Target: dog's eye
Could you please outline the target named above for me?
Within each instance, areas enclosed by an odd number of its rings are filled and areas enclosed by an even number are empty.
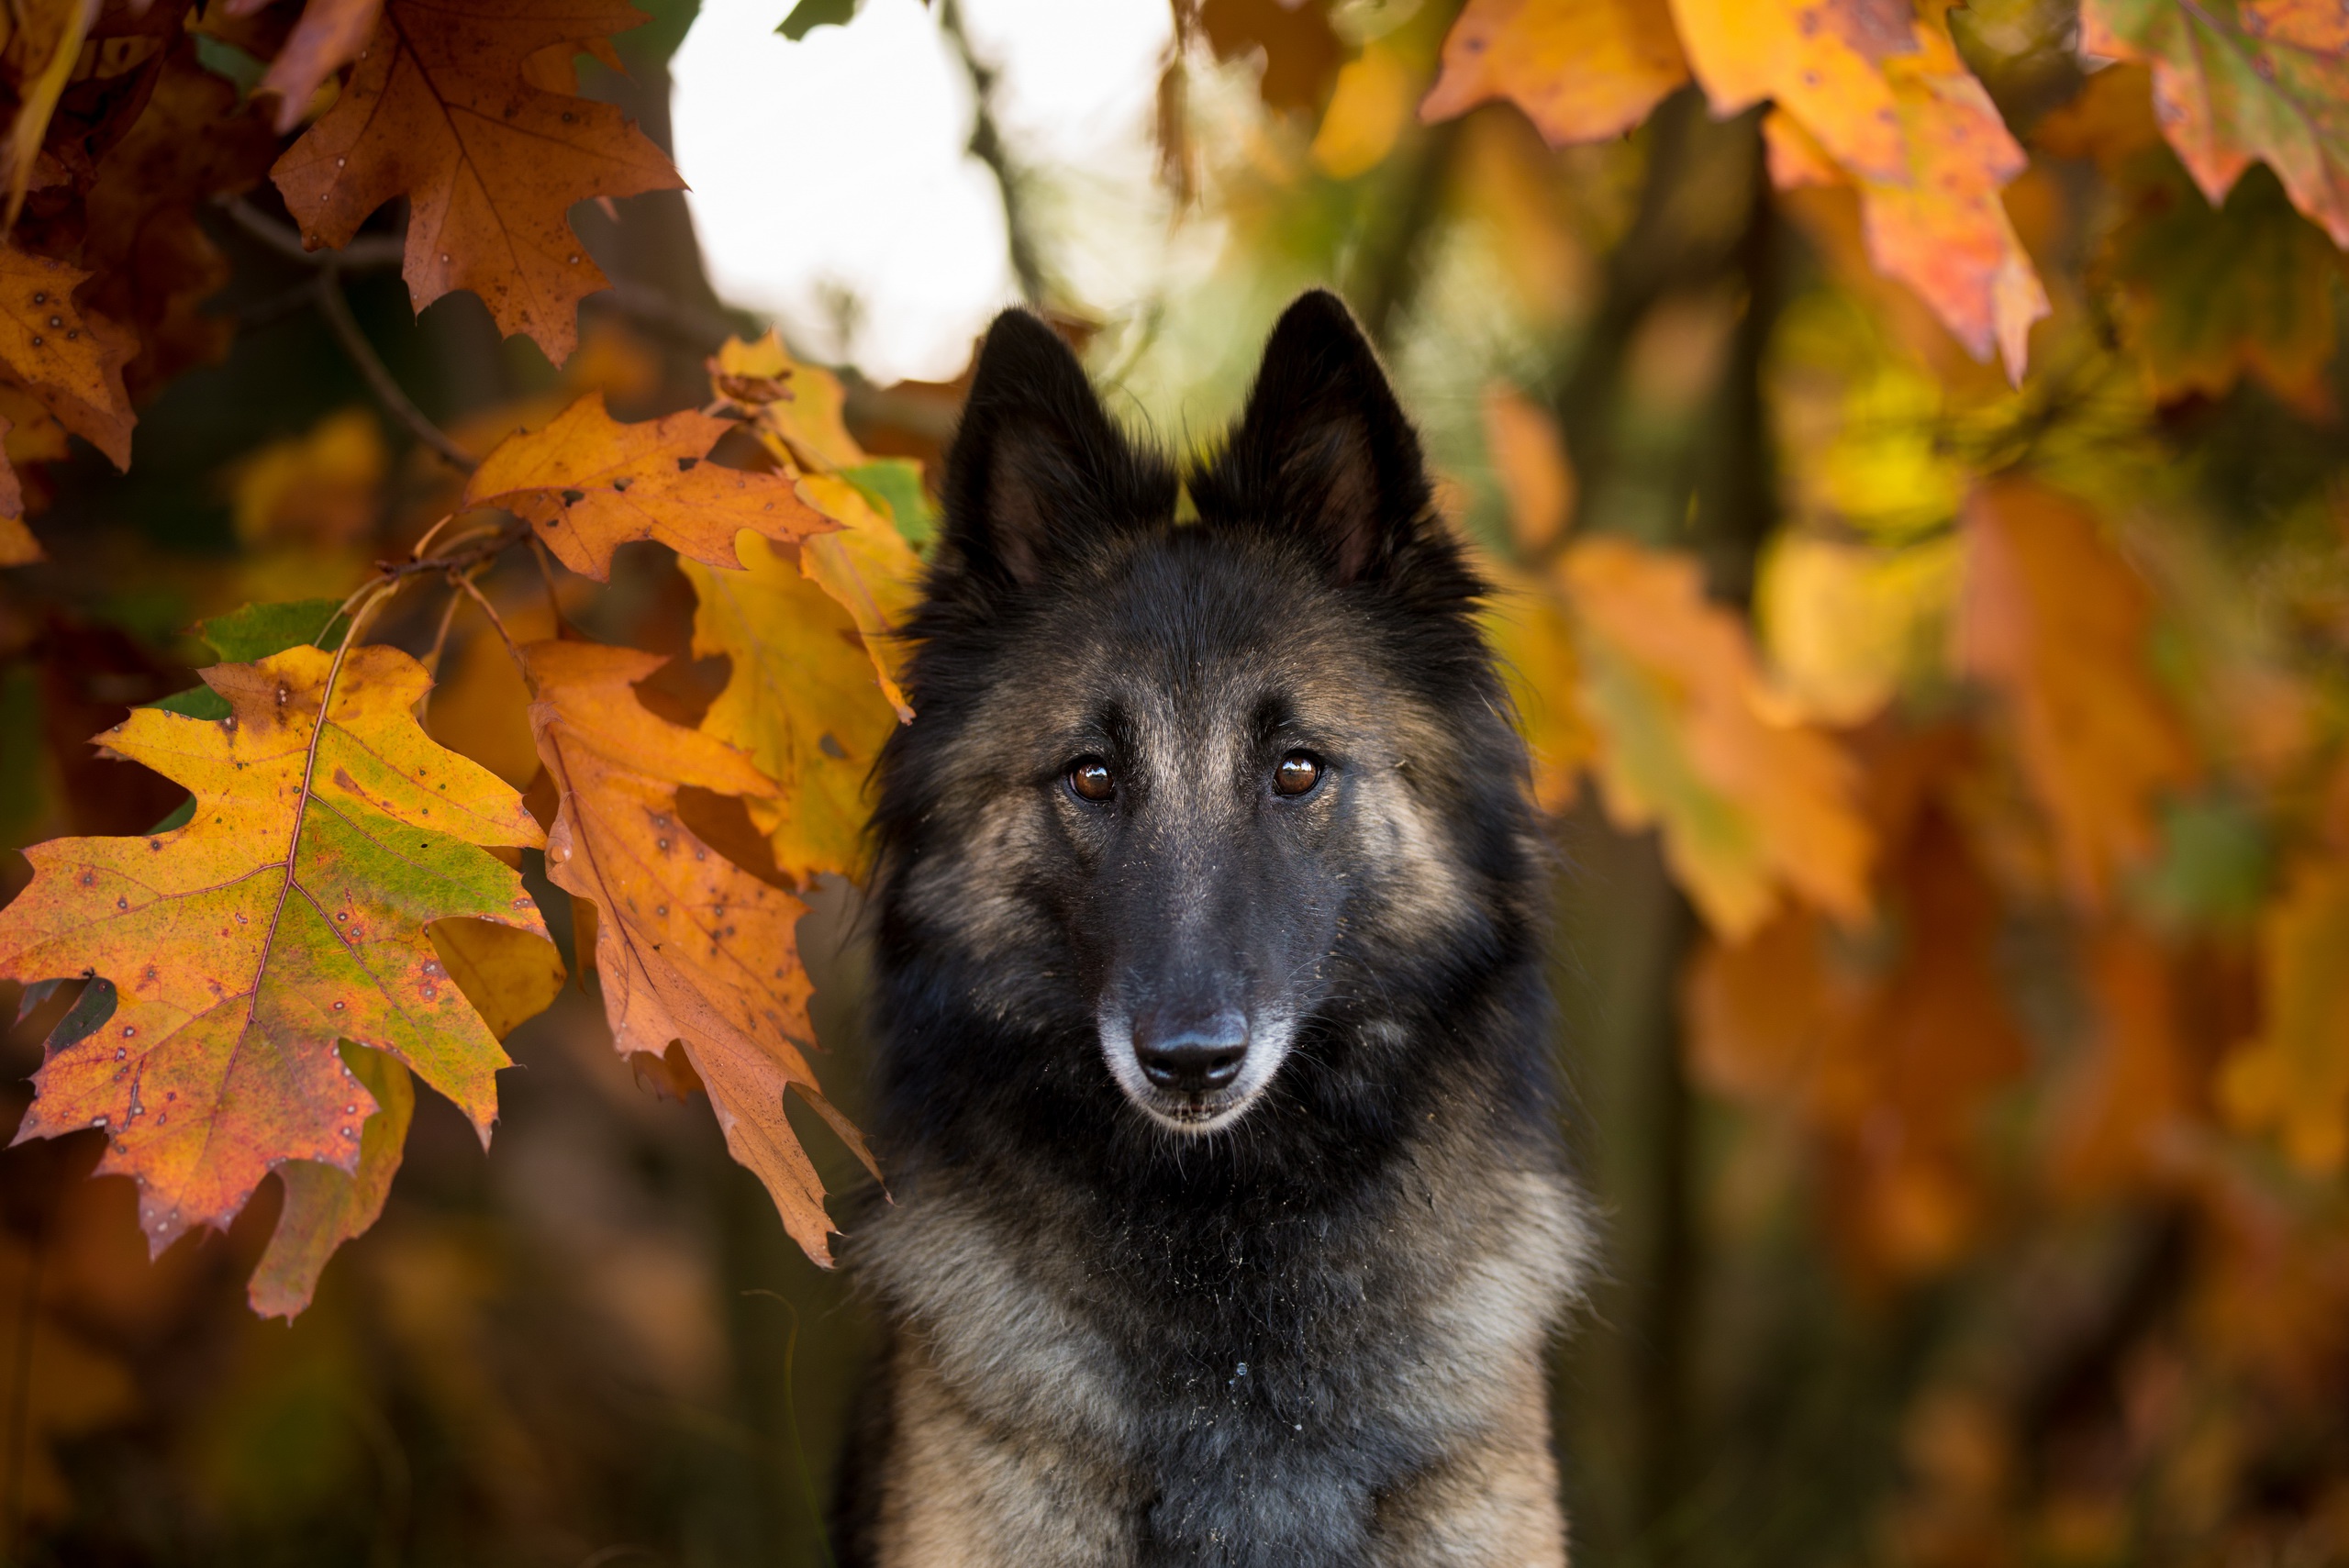
[[[1087,757],[1079,760],[1071,765],[1066,775],[1068,786],[1076,795],[1088,802],[1102,803],[1114,798],[1115,783],[1108,764],[1098,758]]]
[[[1282,758],[1274,771],[1274,788],[1277,794],[1287,796],[1297,796],[1309,793],[1320,780],[1323,766],[1319,760],[1305,751],[1292,751]]]

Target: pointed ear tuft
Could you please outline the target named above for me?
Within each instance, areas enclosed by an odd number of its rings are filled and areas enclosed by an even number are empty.
[[[1060,561],[1076,558],[1104,534],[1171,517],[1177,491],[1174,474],[1162,460],[1135,449],[1108,417],[1074,352],[1041,319],[1015,308],[998,316],[980,348],[970,393],[945,464],[943,539],[949,563],[972,575],[1032,587]]]
[[[1294,532],[1313,543],[1340,583],[1381,577],[1399,565],[1427,528],[1432,497],[1418,439],[1397,400],[1370,343],[1341,299],[1327,290],[1312,290],[1289,306],[1272,331],[1245,413],[1222,450],[1189,483],[1203,521],[1255,526]]]

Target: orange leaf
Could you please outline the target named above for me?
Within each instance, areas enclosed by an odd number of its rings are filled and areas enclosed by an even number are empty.
[[[505,334],[528,333],[558,365],[576,347],[576,302],[608,284],[571,229],[565,214],[575,202],[681,186],[671,161],[613,106],[543,90],[525,80],[525,61],[551,45],[586,43],[644,20],[622,0],[484,0],[460,6],[423,0],[391,0],[335,106],[278,161],[273,174],[308,245],[340,248],[384,203],[405,195],[410,199],[404,274],[418,311],[455,287],[480,294]]]
[[[96,446],[119,468],[128,468],[131,428],[136,423],[122,380],[122,365],[128,356],[118,335],[103,332],[72,303],[72,293],[91,278],[91,273],[0,244],[0,359],[69,430]]]
[[[532,726],[561,804],[546,848],[550,879],[596,907],[596,956],[617,1050],[662,1056],[677,1040],[706,1087],[734,1157],[762,1177],[792,1236],[815,1262],[829,1266],[829,1221],[820,1179],[785,1117],[785,1092],[795,1088],[873,1169],[861,1139],[822,1095],[802,1049],[813,1040],[806,1009],[811,987],[796,949],[796,923],[807,906],[737,867],[687,829],[678,814],[677,791],[685,785],[737,796],[772,797],[775,787],[737,751],[652,715],[630,689],[663,662],[654,654],[569,641],[539,641],[523,649],[534,693]]]
[[[2089,907],[2100,907],[2119,871],[2147,855],[2154,844],[2154,806],[2160,793],[2191,780],[2196,765],[2172,706],[2154,687],[2148,661],[2152,606],[2144,584],[2082,505],[2028,480],[2007,480],[1980,488],[1966,505],[1964,527],[1965,553],[1955,627],[1957,663],[2003,694],[2013,714],[2021,769],[2053,824],[2059,856],[2074,895]]]
[[[1786,888],[1847,919],[1865,914],[1871,838],[1854,806],[1850,762],[1825,735],[1781,715],[1764,686],[1749,636],[1740,619],[1707,600],[1694,558],[1651,551],[1616,538],[1593,538],[1570,547],[1559,571],[1582,660],[1581,705],[1600,742],[1595,767],[1610,818],[1625,830],[1660,825],[1667,863],[1709,921],[1727,937],[1742,937],[1766,919]]]
[[[2190,0],[2086,0],[2081,8],[2081,48],[2095,54],[2147,63],[2153,70],[2155,108],[2163,131],[2211,205],[2219,205],[2253,160],[2268,162],[2300,211],[2327,229],[2335,245],[2349,250],[2349,25],[2338,5],[2320,0],[2242,0],[2234,6],[2204,6]]]
[[[720,467],[702,460],[734,423],[689,410],[632,426],[611,419],[597,391],[581,398],[538,432],[517,433],[493,450],[466,484],[463,506],[500,506],[530,521],[558,558],[574,571],[600,581],[608,579],[614,550],[629,540],[657,539],[698,561],[738,569],[735,538],[746,529],[783,541],[807,539],[834,526],[801,498],[786,477]]]
[[[291,1158],[353,1167],[370,1098],[336,1053],[341,1039],[394,1053],[454,1101],[485,1141],[495,1116],[495,1072],[508,1064],[495,1040],[449,977],[424,930],[430,921],[467,915],[544,932],[518,874],[477,845],[534,846],[541,835],[510,787],[426,739],[411,711],[429,682],[416,660],[385,646],[352,649],[335,685],[326,723],[317,717],[333,656],[302,645],[250,664],[219,665],[203,673],[231,711],[217,722],[143,707],[103,738],[107,749],[185,784],[196,795],[191,825],[152,837],[60,840],[30,848],[35,880],[0,916],[0,974],[25,980],[94,973],[114,981],[119,1005],[101,1029],[47,1060],[18,1140],[102,1127],[110,1143],[98,1170],[130,1174],[141,1184],[141,1228],[157,1251],[190,1225],[224,1226],[268,1170]]]
[[[277,1226],[248,1286],[248,1301],[257,1315],[292,1318],[309,1305],[324,1266],[340,1245],[369,1229],[380,1216],[401,1160],[414,1106],[414,1088],[407,1070],[388,1055],[348,1045],[341,1047],[342,1059],[371,1095],[376,1107],[362,1127],[358,1159],[354,1170],[313,1161],[289,1160],[277,1169],[285,1194]]]
[[[1431,123],[1456,116],[1484,101],[1506,97],[1519,106],[1553,147],[1617,136],[1640,124],[1658,101],[1688,78],[1688,68],[1664,0],[1470,0],[1444,39],[1442,75],[1420,106],[1421,120]]]
[[[2099,934],[2088,951],[2086,979],[2099,1015],[2088,1049],[2058,1111],[2053,1150],[2054,1174],[2065,1186],[2090,1193],[2109,1191],[2137,1179],[2160,1176],[2174,1161],[2180,1125],[2194,1110],[2196,1070],[2181,1037],[2179,999],[2170,955],[2143,931],[2121,927]]]
[[[1575,496],[1575,474],[1555,418],[1507,384],[1497,384],[1487,390],[1484,402],[1484,423],[1487,448],[1508,506],[1513,541],[1521,558],[1535,555],[1555,540],[1571,520]]]
[[[2012,380],[2021,381],[2032,323],[2050,313],[2045,292],[2006,211],[1999,193],[2027,164],[1983,88],[1958,56],[1943,22],[1917,20],[1909,48],[1882,60],[1880,115],[1898,131],[1896,165],[1878,167],[1876,139],[1837,118],[1827,130],[1791,108],[1786,97],[1765,122],[1774,181],[1782,188],[1804,184],[1850,183],[1859,190],[1868,257],[1878,271],[1909,284],[1977,361],[1998,350]]]

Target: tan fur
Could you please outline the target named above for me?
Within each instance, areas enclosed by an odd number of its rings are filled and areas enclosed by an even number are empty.
[[[893,1440],[877,1544],[882,1568],[1022,1564],[1102,1568],[1131,1561],[1141,1507],[1114,1353],[1084,1322],[1085,1272],[1063,1249],[1007,1247],[978,1202],[933,1194],[891,1212],[860,1238],[858,1270],[886,1299],[900,1330],[895,1359]],[[1547,1410],[1546,1348],[1590,1245],[1576,1203],[1564,1181],[1542,1173],[1496,1171],[1468,1140],[1431,1129],[1415,1162],[1420,1179],[1397,1191],[1389,1235],[1412,1265],[1400,1275],[1422,1294],[1399,1305],[1406,1339],[1424,1351],[1389,1384],[1393,1408],[1440,1443],[1442,1459],[1379,1501],[1375,1568],[1558,1568],[1565,1560]]]

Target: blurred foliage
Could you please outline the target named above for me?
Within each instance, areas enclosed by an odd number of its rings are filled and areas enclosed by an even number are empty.
[[[1176,0],[1155,126],[1165,262],[1140,298],[1091,298],[1076,282],[1108,209],[996,125],[983,65],[973,146],[1001,180],[1020,277],[1140,423],[1201,433],[1239,403],[1271,318],[1305,284],[1340,287],[1383,346],[1444,479],[1440,501],[1497,585],[1491,608],[1563,851],[1557,911],[1570,1140],[1608,1228],[1607,1265],[1560,1363],[1556,1403],[1579,1561],[1600,1563],[2302,1564],[2349,1557],[2349,446],[2341,297],[2347,36],[2319,6],[2099,0],[1726,9],[1691,0]],[[367,6],[12,10],[0,71],[33,147],[0,291],[73,268],[102,279],[73,298],[147,346],[62,390],[26,371],[29,327],[0,325],[6,454],[22,494],[0,530],[0,828],[9,845],[156,829],[188,791],[85,744],[137,706],[211,697],[191,671],[311,641],[331,608],[473,498],[513,508],[498,550],[376,608],[366,631],[434,668],[424,731],[519,792],[541,776],[529,682],[503,644],[578,636],[662,657],[627,722],[731,747],[774,786],[670,780],[685,826],[800,917],[826,1095],[853,1123],[862,1105],[853,858],[860,782],[896,695],[886,638],[931,525],[924,484],[959,392],[823,373],[710,297],[680,198],[658,181],[569,220],[615,287],[537,331],[561,368],[463,291],[415,316],[397,284],[404,204],[354,214],[326,297],[267,171],[358,82],[311,37],[311,88],[272,94],[304,33]],[[636,1028],[574,903],[530,850],[520,867],[572,980],[481,1008],[510,1052],[489,1154],[447,1098],[418,1094],[397,1179],[291,1324],[250,1311],[297,1183],[272,1176],[235,1218],[148,1258],[131,1184],[91,1179],[106,1134],[35,1139],[0,1154],[0,1554],[22,1562],[820,1563],[818,1514],[863,1338],[846,1284],[807,1261],[698,1097],[710,1066]],[[509,475],[585,396],[732,474],[783,477],[840,531],[604,544],[607,584],[536,558],[560,516],[636,528],[551,469],[472,486],[434,439]],[[666,132],[666,61],[694,7],[663,4],[649,24],[516,68]],[[1,986],[10,1103],[116,1004],[105,983]],[[857,1167],[800,1107],[792,1121],[835,1190]],[[810,0],[777,18],[794,38],[856,11]],[[306,600],[282,625],[220,617]]]

